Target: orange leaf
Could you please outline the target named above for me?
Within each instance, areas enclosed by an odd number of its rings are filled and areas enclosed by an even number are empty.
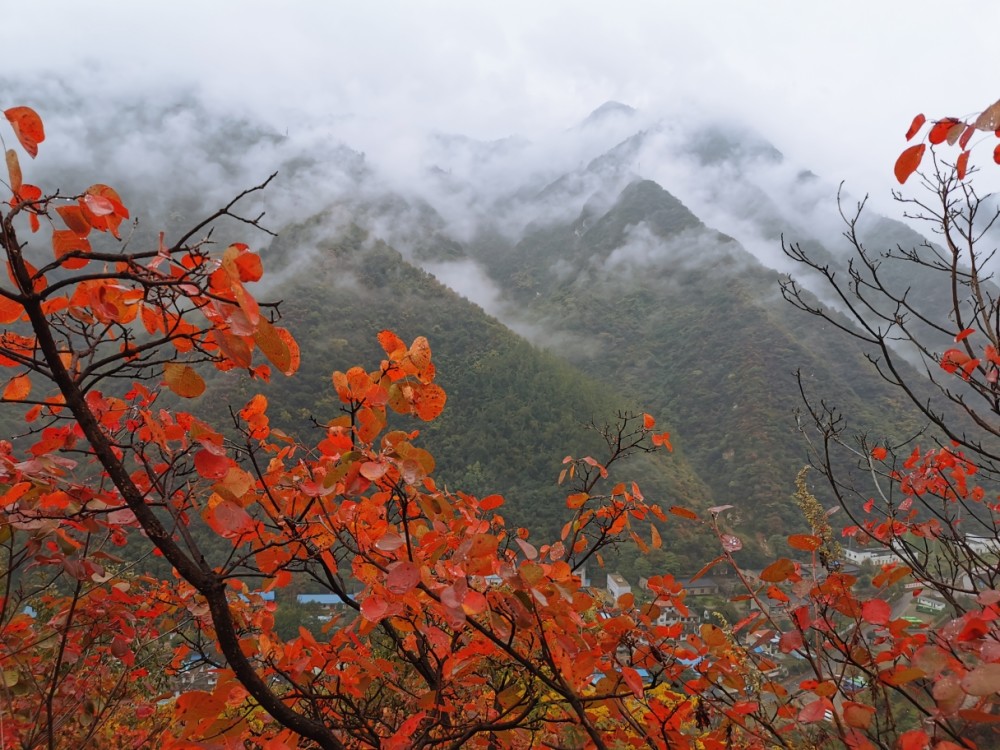
[[[0,294],[0,324],[8,324],[13,322],[20,318],[24,311],[23,305]]]
[[[383,330],[378,333],[377,338],[386,354],[392,359],[399,359],[405,356],[407,348],[404,342],[393,332],[389,330]]]
[[[176,363],[165,363],[164,368],[164,382],[176,394],[184,398],[193,398],[201,395],[205,390],[206,386],[204,381],[194,369],[187,365]]]
[[[662,539],[660,534],[658,530],[655,525],[651,524],[651,543],[652,547],[658,549],[662,547]]]
[[[581,507],[589,498],[588,493],[582,492],[574,493],[568,496],[566,502],[567,508],[576,510]]]
[[[122,203],[118,193],[107,185],[98,183],[91,186],[86,190],[84,196],[77,201],[83,217],[93,228],[103,232],[108,230],[114,237],[119,238],[118,228],[123,219],[129,218],[129,212]]]
[[[881,681],[893,686],[899,686],[925,677],[926,673],[919,669],[912,667],[903,667],[895,670],[887,670],[880,672],[879,677]]]
[[[862,729],[866,729],[870,724],[875,712],[875,708],[867,705],[850,701],[844,701],[843,706],[843,714],[845,722],[848,726]]]
[[[771,583],[778,583],[786,580],[795,573],[795,564],[790,560],[786,558],[780,558],[770,564],[762,570],[759,576],[761,580]]]
[[[643,427],[647,430],[651,430],[655,425],[655,419],[649,413],[643,413]]]
[[[3,391],[3,399],[9,401],[22,401],[30,394],[31,388],[31,382],[27,374],[22,374],[11,379]]]
[[[438,417],[443,410],[447,399],[445,392],[438,384],[430,383],[414,390],[413,407],[417,416],[424,421],[430,421]]]
[[[910,147],[903,151],[898,158],[895,164],[894,173],[900,184],[904,184],[910,176],[919,166],[927,146],[922,143]]]
[[[871,454],[872,458],[878,461],[882,461],[886,459],[888,454],[887,449],[881,446],[877,446],[872,449]]]
[[[37,155],[38,144],[45,140],[44,128],[40,117],[32,108],[24,106],[18,106],[4,111],[5,116],[10,122],[15,134],[25,151],[33,158]]]
[[[69,230],[81,237],[85,237],[91,232],[91,226],[87,221],[81,208],[79,205],[67,205],[57,207],[57,212],[63,220]]]
[[[90,243],[85,237],[81,237],[71,230],[55,230],[52,234],[52,242],[55,258],[59,260],[68,253],[75,251],[89,253],[91,249]],[[83,257],[74,257],[61,260],[61,266],[66,269],[71,270],[83,268],[91,261],[87,258]]]
[[[294,357],[284,337],[279,333],[279,329],[261,317],[253,336],[255,342],[265,355],[278,370],[286,374],[294,373],[293,364]]]
[[[669,512],[675,515],[693,520],[698,520],[698,515],[694,512],[686,508],[679,506],[671,506]]]
[[[822,540],[818,537],[812,535],[796,534],[788,537],[789,546],[795,549],[806,551],[812,551],[816,549],[822,544]]]

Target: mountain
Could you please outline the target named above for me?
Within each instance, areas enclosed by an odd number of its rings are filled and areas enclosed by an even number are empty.
[[[447,483],[477,492],[504,492],[510,519],[549,535],[566,519],[552,482],[562,455],[598,447],[580,442],[580,426],[626,407],[655,414],[668,423],[680,451],[661,465],[641,468],[663,505],[734,505],[727,522],[747,540],[748,556],[769,555],[785,534],[804,523],[789,497],[796,473],[809,459],[796,414],[802,407],[796,372],[810,396],[828,398],[850,417],[849,429],[874,430],[878,437],[911,435],[922,426],[847,337],[782,301],[778,287],[789,264],[780,253],[781,237],[793,237],[823,261],[835,262],[845,250],[821,201],[826,189],[813,174],[785,165],[783,155],[765,140],[731,125],[703,126],[688,133],[669,123],[653,123],[598,151],[576,168],[553,176],[544,167],[517,172],[528,141],[512,139],[480,144],[460,136],[434,136],[432,153],[443,161],[432,168],[422,189],[396,190],[378,182],[369,166],[355,192],[340,196],[328,210],[285,230],[268,251],[269,263],[286,269],[277,288],[289,325],[303,345],[303,372],[275,398],[289,424],[330,417],[329,371],[378,357],[374,334],[390,327],[406,338],[429,336],[451,399],[444,418],[423,430]],[[596,111],[576,129],[639,127],[637,112],[611,102]],[[509,164],[504,187],[476,184],[476,163],[487,173],[500,173]],[[691,538],[682,533],[673,552],[686,559]],[[641,176],[648,162],[666,184]],[[688,199],[724,228],[699,216]],[[891,224],[880,220],[873,225],[884,233]]]
[[[99,173],[144,219],[131,237],[135,243],[189,226],[277,168],[279,175],[263,194],[251,196],[247,216],[265,210],[280,236],[262,251],[271,282],[259,296],[281,298],[286,321],[303,347],[302,373],[271,388],[274,415],[286,428],[305,433],[336,413],[329,372],[379,360],[375,334],[382,328],[429,337],[450,402],[442,419],[421,429],[448,486],[507,495],[506,515],[544,535],[557,534],[566,514],[555,480],[565,454],[597,453],[599,446],[585,424],[610,420],[620,408],[651,412],[672,432],[677,452],[634,463],[647,494],[665,505],[735,505],[729,521],[757,555],[802,522],[788,498],[807,451],[794,415],[801,406],[796,370],[809,394],[835,402],[859,429],[899,436],[921,427],[848,339],[782,301],[778,282],[793,268],[808,291],[821,288],[781,253],[781,240],[800,243],[817,259],[839,265],[847,255],[833,186],[785,158],[773,144],[733,123],[694,119],[688,112],[658,120],[617,101],[604,104],[575,126],[538,142],[514,136],[481,142],[461,134],[435,134],[401,149],[365,153],[316,124],[281,133],[244,116],[218,116],[192,93],[173,100],[112,103],[114,124],[83,117],[82,149],[61,174],[43,165],[36,181],[44,186]],[[907,227],[875,217],[861,226],[868,241],[887,247],[919,240]],[[230,378],[214,381],[206,407],[219,409],[257,387]],[[70,127],[87,103],[69,96],[47,121],[54,132]],[[695,537],[676,530],[671,553],[687,559]],[[232,222],[218,235],[247,240],[245,226]]]
[[[590,425],[610,423],[621,410],[637,412],[642,406],[627,390],[592,377],[553,354],[536,347],[408,261],[399,252],[356,225],[330,226],[328,214],[287,229],[268,251],[270,263],[291,265],[293,256],[306,255],[295,264],[301,269],[271,291],[280,300],[283,319],[301,346],[302,366],[294,378],[273,381],[264,391],[272,404],[272,417],[281,427],[305,437],[321,434],[317,425],[339,415],[339,405],[330,382],[331,371],[359,364],[372,369],[384,356],[374,336],[387,327],[407,340],[424,334],[430,341],[441,384],[449,395],[444,414],[431,424],[401,421],[403,429],[421,429],[420,443],[435,455],[439,484],[483,495],[500,492],[509,500],[501,511],[513,525],[528,527],[542,539],[555,539],[570,516],[565,506],[566,489],[555,484],[565,455],[602,457],[602,442]],[[616,471],[617,480],[638,479],[647,497],[662,498],[663,504],[703,505],[711,493],[689,464],[682,450],[669,455],[638,456]],[[206,403],[238,403],[261,385],[216,377]],[[677,542],[693,538],[685,531]],[[674,552],[684,554],[683,545],[677,544]]]

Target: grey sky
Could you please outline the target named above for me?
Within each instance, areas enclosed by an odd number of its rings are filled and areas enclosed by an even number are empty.
[[[50,2],[5,13],[5,76],[57,71],[98,99],[109,90],[155,95],[161,90],[192,84],[219,107],[254,113],[284,131],[323,123],[335,137],[369,136],[404,155],[406,138],[428,129],[491,139],[516,133],[535,138],[566,129],[609,98],[682,119],[689,112],[707,113],[749,123],[793,159],[832,181],[846,180],[853,193],[871,192],[880,206],[894,183],[890,172],[911,116],[922,110],[930,116],[962,115],[989,105],[1000,93],[992,79],[998,60],[995,34],[1000,25],[1000,4],[968,1],[711,2],[549,2],[514,0],[499,2],[194,2],[178,0],[170,2]],[[975,162],[989,163],[992,142],[976,153]]]

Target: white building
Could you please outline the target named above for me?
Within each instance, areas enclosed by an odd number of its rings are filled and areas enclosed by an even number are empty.
[[[617,602],[619,598],[623,595],[631,592],[631,585],[618,573],[612,573],[607,575],[607,592],[612,602]]]

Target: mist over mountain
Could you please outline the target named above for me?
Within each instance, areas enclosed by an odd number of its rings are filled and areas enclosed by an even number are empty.
[[[607,421],[618,408],[652,412],[674,433],[677,454],[640,468],[663,505],[733,503],[734,522],[758,551],[800,521],[787,497],[807,454],[793,415],[801,403],[794,372],[800,371],[808,390],[837,402],[861,428],[901,434],[920,428],[850,342],[784,303],[778,290],[782,274],[797,270],[781,251],[781,240],[802,243],[816,257],[835,261],[846,253],[835,185],[786,160],[777,147],[742,125],[683,113],[648,113],[611,101],[556,134],[481,141],[456,133],[405,133],[347,115],[324,122],[294,122],[282,131],[246,112],[223,112],[188,89],[103,101],[100,116],[90,102],[52,80],[28,102],[42,113],[52,138],[42,158],[26,167],[26,180],[72,192],[97,179],[115,186],[139,220],[132,242],[148,241],[161,229],[176,233],[277,171],[267,190],[252,196],[243,210],[279,233],[278,239],[247,237],[245,225],[224,225],[219,242],[239,240],[262,246],[270,284],[263,292],[284,299],[287,323],[303,347],[303,372],[277,392],[284,423],[301,430],[330,410],[329,373],[376,357],[375,334],[381,327],[429,337],[451,397],[444,419],[425,430],[447,482],[475,491],[509,493],[511,518],[551,533],[561,525],[558,461],[570,450],[600,447],[572,437],[587,421]],[[913,243],[920,237],[904,226],[875,216],[863,225],[867,236],[880,244]],[[235,395],[243,385],[213,384],[214,392]],[[547,501],[556,505],[541,515],[531,511]]]

